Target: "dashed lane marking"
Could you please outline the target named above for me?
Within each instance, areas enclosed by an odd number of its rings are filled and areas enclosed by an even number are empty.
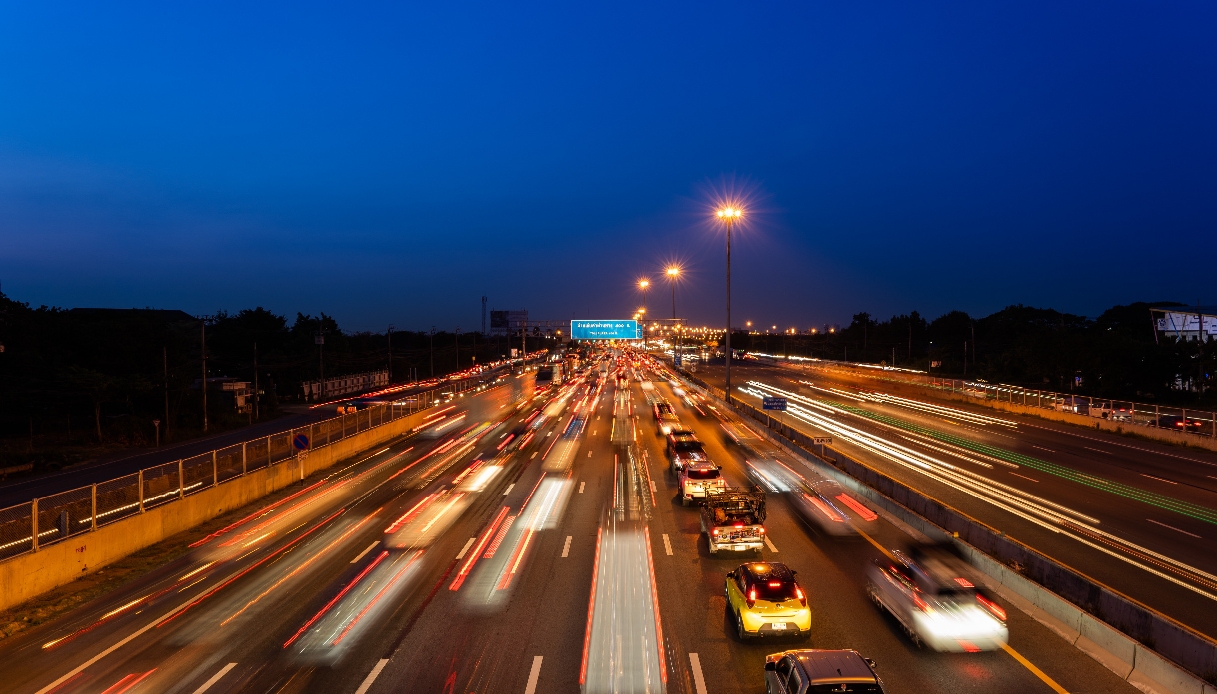
[[[565,540],[564,546],[560,557],[567,558],[569,554],[569,551],[573,536],[567,536]]]
[[[766,545],[771,552],[778,553],[778,549],[774,545],[771,540],[767,535],[764,540]]]
[[[472,536],[463,547],[456,557],[456,560],[461,560],[466,554],[477,538]]]
[[[700,664],[699,655],[696,653],[689,653],[695,688],[697,694],[708,694],[703,673]]]
[[[369,552],[379,544],[379,541],[375,541],[353,559],[349,563],[354,564],[364,557]]]
[[[525,694],[534,694],[536,690],[543,658],[543,656],[534,656],[532,665],[526,686]]]
[[[668,534],[662,534],[665,550],[666,555],[670,556],[673,555],[673,552],[669,536]]]
[[[585,484],[587,484],[583,481],[581,481],[579,486],[578,493],[580,494],[584,493]]]
[[[356,691],[355,694],[365,694],[388,663],[388,659],[380,659],[367,676]]]
[[[194,691],[193,694],[202,694],[208,690],[227,674],[232,669],[238,664],[234,662],[235,663],[229,663]]]
[[[514,482],[507,487],[503,494],[503,496],[507,496],[513,488],[515,486]]]
[[[1202,539],[1201,536],[1192,533],[1170,525],[1156,521],[1152,519],[1146,519],[1148,522],[1170,529],[1174,530],[1197,539]]]

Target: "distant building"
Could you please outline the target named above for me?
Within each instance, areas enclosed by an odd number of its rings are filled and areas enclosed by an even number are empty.
[[[1194,307],[1172,306],[1173,307],[1150,308],[1157,332],[1167,336],[1173,336],[1186,341],[1201,339],[1205,341],[1217,339],[1217,306],[1198,306]]]
[[[252,410],[252,391],[250,383],[229,377],[207,377],[207,390],[210,398],[215,396],[209,394],[216,393],[224,400],[230,402],[235,411],[240,414],[249,414]],[[196,390],[200,388],[201,379],[196,379],[191,387]]]

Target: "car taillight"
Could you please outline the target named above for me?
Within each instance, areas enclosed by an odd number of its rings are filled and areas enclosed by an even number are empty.
[[[719,533],[719,529],[717,528],[713,528],[712,531],[713,535],[718,535]]]
[[[978,594],[976,596],[978,602],[995,617],[1003,622],[1006,621],[1007,617],[1005,610],[995,603]]]
[[[928,611],[928,604],[922,599],[917,595],[913,595],[913,600],[914,604],[919,610],[924,611]]]
[[[769,588],[770,587],[775,588],[781,587],[782,583],[779,581],[772,581],[768,583]]]
[[[802,590],[797,585],[795,588],[797,596],[803,606],[807,605],[806,597]]]
[[[746,600],[749,608],[753,607],[755,603],[757,598],[757,594],[755,588],[752,588],[749,592]]]

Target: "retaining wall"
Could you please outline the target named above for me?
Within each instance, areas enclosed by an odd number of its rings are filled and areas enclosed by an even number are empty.
[[[293,458],[221,483],[173,502],[154,507],[144,512],[100,527],[96,530],[0,562],[0,610],[19,604],[142,549],[299,481],[312,474],[389,442],[419,425],[430,411],[423,410],[310,451],[303,459]]]

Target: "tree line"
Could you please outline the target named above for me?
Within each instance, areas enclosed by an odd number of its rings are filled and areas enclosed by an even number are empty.
[[[930,321],[915,311],[881,321],[864,312],[853,315],[850,325],[838,331],[796,335],[735,333],[732,344],[751,351],[885,364],[1040,389],[1134,400],[1217,406],[1213,388],[1217,344],[1186,341],[1156,331],[1149,308],[1183,305],[1176,302],[1138,303],[1112,307],[1094,318],[1015,304],[985,317],[975,318],[962,311],[952,311]]]
[[[343,331],[333,316],[297,313],[293,320],[260,307],[199,317],[179,311],[148,309],[65,309],[45,306],[35,307],[0,295],[0,468],[28,459],[55,464],[71,462],[71,455],[56,449],[151,445],[157,434],[157,419],[161,443],[190,439],[203,434],[203,397],[200,389],[205,365],[207,378],[228,377],[258,383],[258,417],[275,417],[282,403],[301,400],[301,383],[319,378],[323,362],[326,378],[388,369],[395,383],[444,375],[508,355],[512,347],[520,348],[520,338],[488,337],[475,332]],[[251,423],[255,413],[237,413],[232,403],[209,392],[207,415],[209,433]],[[544,338],[528,336],[528,349],[538,349]],[[324,346],[316,345],[316,335],[324,334]]]

